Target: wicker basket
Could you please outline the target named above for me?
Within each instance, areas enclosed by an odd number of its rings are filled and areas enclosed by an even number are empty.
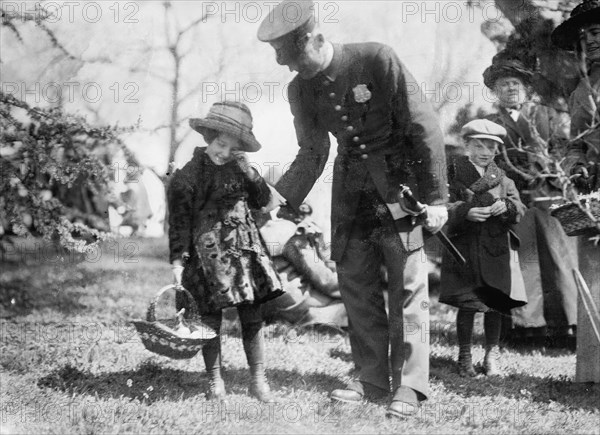
[[[568,203],[552,210],[551,213],[555,218],[557,218],[563,227],[567,235],[572,236],[577,236],[585,234],[590,230],[596,228],[594,222],[574,203]],[[594,217],[598,220],[600,219],[600,201],[593,199],[585,201],[586,206],[589,206],[589,210]]]
[[[149,306],[147,313],[146,320],[136,320],[132,322],[138,332],[145,347],[152,352],[175,359],[186,359],[194,357],[206,342],[217,336],[215,330],[200,321],[196,303],[192,295],[182,286],[173,284],[161,288]],[[194,338],[180,335],[174,328],[178,321],[177,318],[162,320],[157,320],[155,313],[156,305],[163,294],[169,290],[179,291],[186,295],[189,302],[190,317],[185,319],[190,331],[194,334]]]

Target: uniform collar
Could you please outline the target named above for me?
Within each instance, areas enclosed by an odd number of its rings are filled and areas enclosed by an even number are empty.
[[[322,73],[326,78],[332,82],[334,82],[339,74],[341,70],[342,60],[342,48],[341,44],[332,43],[333,49],[333,56],[331,61],[329,65]]]

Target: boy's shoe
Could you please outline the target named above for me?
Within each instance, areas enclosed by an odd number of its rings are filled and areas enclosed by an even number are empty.
[[[498,376],[502,374],[498,366],[499,354],[499,346],[487,346],[486,349],[486,353],[484,358],[484,362],[483,366],[484,372],[487,376]]]
[[[476,375],[472,362],[471,347],[470,345],[459,345],[458,368],[458,372],[461,377],[475,377]]]

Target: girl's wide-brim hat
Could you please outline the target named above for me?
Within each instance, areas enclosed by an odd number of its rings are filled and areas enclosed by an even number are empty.
[[[241,140],[242,146],[241,150],[251,152],[256,152],[262,147],[255,137],[252,131],[253,125],[251,112],[245,104],[239,102],[227,101],[213,104],[205,118],[191,118],[189,122],[190,126],[201,134],[206,138],[207,133],[213,131],[227,133]]]
[[[574,50],[580,39],[582,30],[585,25],[600,23],[600,0],[585,0],[571,11],[570,17],[556,28],[551,35],[552,42],[557,46],[566,50]]]
[[[492,65],[485,70],[483,74],[484,83],[486,87],[493,89],[497,80],[504,77],[519,77],[526,85],[530,85],[533,77],[533,72],[526,67],[522,62],[516,59],[504,59],[495,57],[493,60]]]

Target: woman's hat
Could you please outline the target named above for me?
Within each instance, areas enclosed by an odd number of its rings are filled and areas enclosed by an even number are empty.
[[[486,87],[493,89],[497,80],[504,77],[516,77],[521,78],[526,85],[531,84],[533,72],[526,67],[519,59],[508,59],[500,57],[497,55],[493,58],[492,65],[485,70],[483,74],[484,83]]]
[[[573,9],[569,18],[561,24],[552,32],[551,37],[552,42],[559,47],[568,50],[573,50],[580,39],[582,28],[586,25],[600,23],[600,0],[585,0]]]
[[[255,152],[261,148],[260,144],[256,139],[252,132],[253,125],[251,112],[245,104],[239,102],[227,101],[216,103],[211,107],[206,118],[193,118],[189,120],[190,126],[201,134],[206,138],[206,134],[211,131],[222,132],[229,134],[239,139],[242,143],[242,151]]]
[[[461,130],[461,136],[467,138],[489,139],[502,144],[505,142],[501,139],[506,137],[507,133],[506,129],[500,125],[486,119],[476,119],[464,125]]]

